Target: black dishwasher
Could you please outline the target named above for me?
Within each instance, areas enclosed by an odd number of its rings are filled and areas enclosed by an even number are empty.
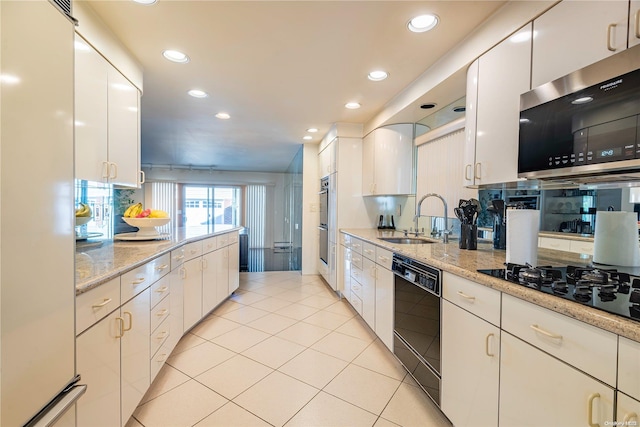
[[[435,403],[440,407],[440,352],[441,274],[440,270],[417,261],[394,253],[392,269],[395,275],[394,306],[394,354],[412,376]]]

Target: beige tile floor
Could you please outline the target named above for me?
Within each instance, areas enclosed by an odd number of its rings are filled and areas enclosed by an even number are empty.
[[[346,301],[340,300],[319,276],[303,276],[298,272],[266,272],[262,273],[241,273],[239,290],[183,337],[136,410],[126,427],[301,426],[368,426],[385,427],[389,426],[422,427],[451,425]]]

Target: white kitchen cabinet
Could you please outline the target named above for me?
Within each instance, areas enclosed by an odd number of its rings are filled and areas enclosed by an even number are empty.
[[[468,70],[467,79],[467,100],[464,181],[465,185],[483,185],[517,181],[518,141],[519,127],[520,95],[530,89],[531,39],[532,24],[528,24],[524,27],[480,57]]]
[[[339,289],[343,297],[347,298],[348,301],[351,291],[351,250],[345,245],[341,244],[339,247],[339,259],[341,263],[341,269],[339,269],[341,273],[341,280],[338,281],[342,285]]]
[[[150,335],[151,331],[150,318],[150,289],[148,288],[121,307],[121,315],[124,325],[124,333],[120,341],[121,352],[121,425],[125,425],[146,392],[150,385]]]
[[[446,300],[442,300],[441,372],[442,378],[441,408],[456,427],[498,426],[499,375],[500,363],[500,332],[499,328],[457,306]]]
[[[175,347],[183,335],[184,331],[184,285],[187,278],[184,264],[174,259],[183,256],[181,251],[172,251],[171,258],[172,266],[172,270],[169,275],[169,280],[171,292],[169,296],[170,302],[170,307],[171,315],[169,319],[170,323],[170,334],[164,345],[167,347],[169,352]],[[152,362],[152,373],[155,366],[159,370],[164,360],[159,362],[155,358]]]
[[[201,258],[198,257],[185,262],[183,266],[183,272],[184,276],[183,285],[183,293],[184,309],[183,313],[184,325],[184,333],[192,328],[195,324],[201,320],[202,316],[202,267]]]
[[[628,395],[640,401],[640,343],[623,337],[619,337],[618,360],[618,389]]]
[[[140,118],[139,114],[140,94],[137,88],[110,64],[81,37],[76,34],[75,95],[75,151],[76,155],[75,174],[77,179],[116,184],[132,187],[140,187]]]
[[[614,389],[524,342],[508,333],[503,333],[501,339],[499,426],[504,427],[514,426],[523,427],[537,427],[545,425],[606,425],[614,419]]]
[[[631,47],[640,44],[640,0],[631,0],[630,3],[629,25],[630,23],[629,34],[628,47]]]
[[[633,426],[637,426],[640,421],[640,401],[632,398],[620,392],[616,392],[617,399],[616,404],[617,422],[622,424],[618,424],[616,425]]]
[[[228,290],[227,297],[234,292],[239,288],[239,244],[236,240],[236,242],[229,245],[228,250]]]
[[[533,42],[531,86],[534,88],[580,69],[586,66],[626,49],[627,43],[628,13],[629,0],[586,1],[580,0],[564,0],[533,21],[534,38]]]
[[[394,337],[393,333],[394,321],[394,275],[391,269],[392,259],[393,253],[380,247],[376,247],[376,275],[375,298],[375,329],[376,334],[389,350],[393,351],[393,343]]]
[[[319,164],[318,171],[319,175],[319,179],[327,176],[331,174],[336,172],[337,168],[336,159],[336,148],[337,144],[335,141],[338,139],[334,139],[321,150],[318,156]]]
[[[228,247],[224,247],[215,251],[215,269],[216,275],[217,297],[219,303],[229,295],[229,272],[228,267],[229,263],[228,260],[229,258]]]
[[[91,427],[116,427],[121,425],[120,398],[120,382],[121,378],[120,347],[121,323],[120,310],[118,309],[97,323],[76,338],[76,369],[82,376],[82,383],[87,385],[87,391],[77,403],[77,425]]]
[[[218,294],[217,284],[216,257],[216,246],[217,244],[214,237],[214,241],[207,243],[213,246],[203,250],[204,252],[202,259],[202,313],[204,314],[209,312],[219,304],[220,300]]]
[[[371,329],[375,331],[375,313],[376,291],[376,278],[377,270],[375,262],[363,256],[362,273],[362,280],[360,283],[362,286],[362,294],[361,298],[362,302],[362,317]]]
[[[375,129],[364,138],[362,152],[362,195],[406,195],[414,193],[413,164],[414,153],[413,136],[413,123],[390,125]]]

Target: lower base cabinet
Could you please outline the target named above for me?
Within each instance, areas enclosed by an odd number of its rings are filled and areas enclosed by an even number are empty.
[[[632,398],[621,392],[617,392],[616,396],[617,398],[617,425],[630,426],[636,426],[640,425],[640,401]],[[621,421],[624,424],[620,424]]]
[[[82,376],[82,383],[88,385],[86,393],[77,402],[77,425],[85,427],[112,427],[121,425],[120,402],[120,379],[121,375],[120,352],[120,328],[119,323],[120,311],[117,310],[98,322],[76,338],[76,362],[77,370]]]
[[[500,394],[499,421],[500,427],[533,427],[559,425],[576,426],[613,425],[614,415],[614,390],[610,387],[507,333],[503,333],[501,339]]]
[[[441,362],[442,385],[441,406],[443,411],[456,427],[496,427],[498,422],[499,375],[500,363],[500,332],[499,328],[443,299],[442,303]]]

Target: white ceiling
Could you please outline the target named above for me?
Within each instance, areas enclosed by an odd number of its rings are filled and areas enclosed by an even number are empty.
[[[128,0],[90,1],[91,6],[144,67],[144,90],[141,109],[142,164],[206,167],[222,170],[284,172],[302,143],[307,127],[319,128],[312,141],[318,142],[334,122],[367,123],[391,99],[409,85],[443,55],[506,2],[499,1],[209,1],[161,0],[147,7]],[[436,13],[441,23],[428,33],[411,33],[405,26],[410,17],[423,13]],[[167,62],[161,54],[166,48],[186,52],[192,60],[186,65]],[[383,82],[370,82],[365,76],[373,69],[385,69],[391,76]],[[199,99],[188,96],[187,91],[195,88],[208,92],[209,98]],[[360,102],[363,108],[348,111],[343,105],[350,101]],[[231,120],[220,120],[213,116],[220,111],[229,112]],[[454,100],[465,93],[461,86],[450,98]]]

